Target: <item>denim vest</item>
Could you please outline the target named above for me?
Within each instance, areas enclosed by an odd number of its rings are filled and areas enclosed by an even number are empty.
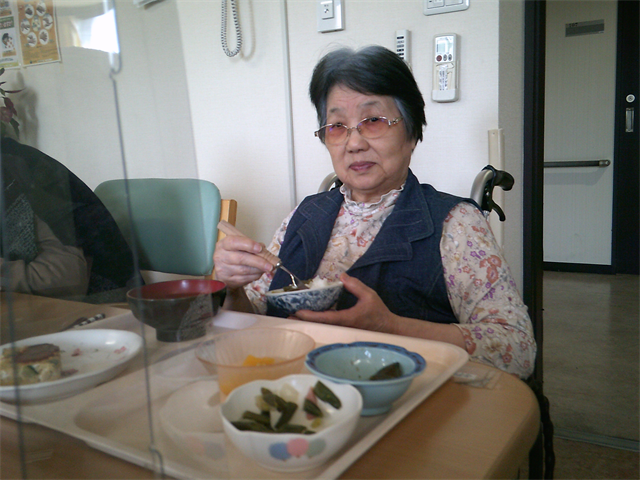
[[[440,243],[444,221],[452,208],[462,201],[475,202],[436,191],[431,185],[421,184],[410,170],[408,178],[392,212],[386,220],[369,248],[347,271],[349,275],[357,278],[376,291],[390,311],[401,316],[441,323],[457,323],[448,299],[440,250]],[[308,279],[314,276],[324,255],[337,216],[344,199],[338,188],[308,197],[299,205],[288,226],[279,256],[285,266],[300,278]],[[337,302],[337,309],[351,308],[357,302],[357,298],[345,289]],[[277,270],[270,286],[270,291],[290,284],[290,277],[281,270]],[[285,316],[282,312],[269,307],[266,314],[276,316]]]

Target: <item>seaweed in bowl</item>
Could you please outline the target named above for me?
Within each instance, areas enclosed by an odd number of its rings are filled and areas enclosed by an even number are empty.
[[[407,391],[415,377],[423,373],[426,367],[426,362],[422,356],[397,345],[375,342],[355,342],[350,344],[338,343],[325,345],[312,350],[307,356],[305,365],[309,371],[322,379],[352,385],[359,390],[363,397],[363,416],[384,414],[392,408],[393,403]]]

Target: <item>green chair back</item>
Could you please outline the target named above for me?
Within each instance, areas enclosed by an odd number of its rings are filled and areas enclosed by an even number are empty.
[[[220,216],[221,195],[218,189],[212,182],[196,179],[168,179],[146,178],[144,179],[110,180],[102,183],[94,190],[96,194],[111,213],[123,234],[133,249],[139,253],[140,269],[167,273],[199,276],[210,275],[213,269],[213,254],[218,233],[217,226]]]

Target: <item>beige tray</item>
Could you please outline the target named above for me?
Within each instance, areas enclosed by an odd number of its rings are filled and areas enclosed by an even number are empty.
[[[178,390],[199,381],[213,381],[195,359],[194,348],[197,342],[166,344],[155,341],[154,331],[146,326],[144,331],[151,366],[148,370],[148,389],[145,369],[130,369],[121,376],[89,391],[64,400],[41,405],[23,405],[20,410],[22,420],[37,423],[80,439],[95,448],[112,455],[153,470],[163,470],[166,475],[183,478],[336,478],[396,424],[452,376],[468,359],[468,354],[460,348],[444,343],[354,329],[230,312],[221,312],[213,323],[210,333],[252,326],[269,326],[299,330],[311,335],[318,345],[339,342],[372,341],[396,344],[421,354],[427,362],[425,373],[414,380],[410,388],[394,405],[391,411],[385,415],[361,418],[354,434],[342,452],[319,468],[290,475],[268,471],[246,458],[221,435],[218,455],[211,455],[184,444],[179,445],[162,426],[158,413],[172,394]],[[104,328],[140,329],[139,325],[129,313],[95,327]],[[14,405],[0,403],[0,414],[16,419],[19,413]],[[150,400],[150,411],[147,407],[147,396]]]

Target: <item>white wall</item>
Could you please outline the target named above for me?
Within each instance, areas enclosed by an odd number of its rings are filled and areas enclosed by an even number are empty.
[[[122,72],[117,78],[120,100],[128,176],[132,178],[149,176],[162,177],[198,177],[193,137],[192,122],[186,80],[181,31],[177,22],[178,14],[174,0],[165,1],[155,4],[150,8],[136,8],[130,0],[117,0],[117,14],[123,65]]]
[[[522,279],[523,263],[523,174],[523,119],[524,47],[524,3],[519,1],[501,0],[500,6],[499,85],[499,126],[503,129],[505,138],[504,169],[514,176],[515,182],[512,190],[503,193],[504,202],[500,204],[505,212],[506,220],[503,225],[504,231],[504,252],[515,278]],[[522,289],[522,280],[518,284]]]
[[[516,177],[516,185],[521,186],[522,26],[522,0],[472,0],[468,11],[431,16],[422,14],[422,0],[344,0],[345,31],[321,34],[316,31],[316,0],[238,0],[244,43],[241,55],[229,59],[220,46],[220,0],[165,0],[137,10],[129,0],[117,0],[123,68],[118,80],[129,176],[196,176],[216,182],[225,197],[239,200],[238,227],[266,244],[279,223],[297,201],[316,191],[322,178],[333,169],[327,151],[313,135],[317,120],[306,90],[314,65],[323,54],[338,44],[357,47],[374,43],[393,48],[395,30],[409,29],[412,37],[410,62],[427,104],[427,127],[424,140],[415,150],[412,168],[420,180],[457,195],[468,195],[474,177],[487,162],[487,130],[505,128],[508,157],[507,169]],[[25,84],[39,95],[35,110],[39,125],[36,137],[25,137],[45,151],[59,155],[93,187],[104,179],[118,177],[114,135],[117,131],[108,80],[91,78],[98,93],[90,100],[72,95],[73,102],[52,100],[56,95],[41,95],[47,79],[87,60],[85,51],[79,60],[63,51],[63,64],[25,69]],[[460,34],[460,101],[446,105],[430,101],[433,35],[450,32]],[[506,195],[507,228],[504,234],[508,257],[517,279],[521,276],[520,189]],[[84,113],[63,129],[58,111],[66,112],[82,102],[97,106],[107,127],[96,128],[97,117]],[[66,74],[63,87],[60,80],[46,92],[67,88],[72,92],[83,83]],[[94,170],[82,165],[91,154],[102,166]],[[229,47],[235,47],[233,22],[228,23]],[[288,79],[291,91],[291,116],[287,107]],[[295,179],[290,178],[290,159],[294,159]],[[509,57],[509,62],[500,62],[500,54]]]
[[[122,62],[121,72],[115,75],[128,177],[198,177],[197,172],[180,32],[176,22],[177,14],[175,1],[160,2],[151,9],[137,9],[130,0],[116,0]],[[113,85],[109,77],[110,65],[107,53],[73,46],[71,38],[63,29],[60,36],[62,62],[9,70],[5,75],[16,87],[26,89],[16,96],[21,126],[21,141],[41,150],[65,164],[93,189],[103,180],[124,177],[124,170],[120,146]],[[89,17],[103,12],[102,0],[57,0],[57,24],[63,26],[71,14]]]
[[[311,71],[320,57],[336,43],[357,47],[376,43],[395,49],[395,30],[406,29],[411,31],[412,42],[410,63],[426,102],[427,125],[423,142],[415,150],[411,167],[421,181],[460,195],[468,195],[474,176],[487,162],[487,130],[498,127],[498,1],[472,1],[470,9],[464,12],[429,16],[422,15],[422,1],[379,2],[367,0],[345,1],[346,30],[337,33],[320,34],[316,32],[315,1],[290,1],[291,20],[290,24],[293,92],[296,144],[299,195],[303,196],[311,192],[331,169],[326,151],[312,133],[317,127],[315,113],[308,98],[307,90]],[[435,34],[457,32],[460,37],[460,100],[454,103],[436,103],[431,101],[433,38]],[[482,43],[473,40],[482,37]]]
[[[14,78],[10,88],[24,88],[22,92],[12,97],[17,106],[20,129],[20,141],[35,147],[62,162],[93,188],[97,185],[99,179],[105,179],[123,175],[123,170],[118,139],[113,89],[108,78],[109,67],[106,55],[102,52],[77,48],[61,48],[63,62],[29,67],[19,70],[8,70],[3,77]]]
[[[280,2],[273,0],[238,0],[243,38],[242,54],[229,58],[223,52],[220,39],[220,2],[180,0],[177,2],[182,37],[198,167],[201,177],[216,182],[224,197],[238,200],[238,227],[250,236],[268,243],[275,229],[291,209],[288,170],[287,123],[285,95],[285,80]],[[235,31],[231,22],[228,36],[229,48],[235,48]]]
[[[311,133],[317,128],[315,112],[308,98],[307,89],[313,67],[323,54],[336,45],[360,46],[375,43],[393,48],[395,29],[406,28],[412,31],[412,66],[420,87],[427,100],[427,128],[424,142],[416,149],[412,167],[421,180],[457,194],[467,195],[475,174],[487,163],[487,130],[498,127],[498,2],[475,0],[467,12],[426,17],[422,14],[421,1],[393,1],[345,0],[345,31],[321,34],[316,31],[316,3],[312,0],[289,0],[287,4],[291,69],[291,81],[295,152],[297,200],[316,191],[320,181],[332,168],[325,149]],[[282,213],[289,210],[287,186],[286,149],[285,73],[283,69],[281,2],[276,0],[260,1],[239,1],[242,24],[247,44],[241,58],[226,58],[217,42],[204,43],[200,40],[210,31],[219,32],[218,2],[179,1],[179,6],[198,160],[201,174],[216,176],[223,189],[228,181],[242,209],[247,205],[268,204]],[[439,104],[430,101],[432,39],[435,34],[454,31],[461,35],[461,100],[455,103]],[[251,189],[237,183],[234,173],[238,171],[238,163],[246,165],[242,178],[257,178]],[[274,223],[261,233],[266,241],[283,214],[270,218]]]
[[[275,228],[292,207],[288,160],[286,86],[290,74],[293,149],[296,201],[316,191],[320,182],[332,169],[327,151],[311,133],[317,128],[315,112],[308,98],[308,84],[314,65],[324,53],[338,45],[357,47],[376,43],[393,49],[396,29],[411,30],[412,41],[410,62],[427,104],[427,127],[423,141],[414,152],[412,168],[420,180],[455,194],[468,195],[474,177],[488,162],[487,130],[503,127],[507,135],[508,167],[520,186],[521,159],[522,51],[523,13],[521,1],[472,0],[469,11],[424,17],[421,1],[344,0],[345,30],[323,34],[316,31],[316,0],[287,0],[285,19],[282,14],[283,0],[238,1],[245,45],[241,54],[233,59],[225,56],[217,39],[209,43],[201,41],[211,32],[220,32],[219,2],[178,1],[199,171],[204,178],[214,179],[225,195],[239,200],[239,227],[261,241],[268,242]],[[430,101],[432,70],[431,60],[434,34],[457,32],[461,38],[460,101],[448,105]],[[506,229],[507,254],[517,279],[521,276],[521,190],[516,188],[505,198],[514,205],[505,207],[514,226]],[[287,28],[290,70],[286,72],[283,28]],[[511,48],[501,48],[500,35],[504,29]],[[234,46],[235,30],[228,25],[229,48]],[[501,107],[512,113],[504,115],[509,124],[500,124]],[[509,62],[499,62],[502,53],[509,56]]]

